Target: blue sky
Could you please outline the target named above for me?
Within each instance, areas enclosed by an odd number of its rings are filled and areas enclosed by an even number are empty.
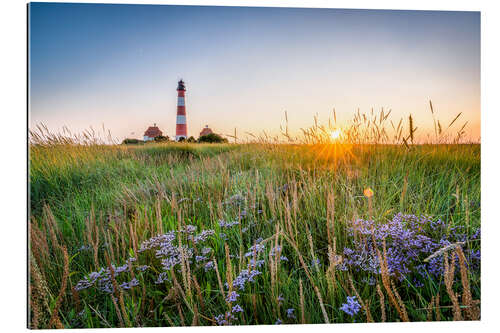
[[[175,133],[176,81],[181,78],[185,79],[188,134],[196,137],[205,124],[223,134],[234,132],[278,133],[286,109],[292,133],[311,125],[316,114],[321,122],[327,122],[334,107],[340,121],[347,122],[356,110],[391,108],[395,120],[412,114],[421,128],[430,130],[432,122],[427,101],[432,99],[439,117],[445,124],[461,111],[464,122],[468,119],[470,135],[480,136],[480,12],[449,12],[273,8],[142,5],[67,4],[32,3],[30,7],[29,69],[30,73],[30,126],[43,123],[56,132],[66,125],[74,132],[105,126],[116,138],[141,137],[147,126],[156,122],[169,137]]]

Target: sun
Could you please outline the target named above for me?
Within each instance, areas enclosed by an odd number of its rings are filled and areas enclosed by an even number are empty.
[[[333,140],[337,140],[341,137],[342,133],[341,129],[336,129],[330,132],[330,138]]]

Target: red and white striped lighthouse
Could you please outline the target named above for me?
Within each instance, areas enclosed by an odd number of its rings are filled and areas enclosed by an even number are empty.
[[[176,138],[175,136],[176,142],[182,139],[187,139],[187,131],[186,116],[185,97],[185,93],[186,89],[184,83],[182,79],[178,82],[177,93],[178,91],[177,106],[176,132]]]

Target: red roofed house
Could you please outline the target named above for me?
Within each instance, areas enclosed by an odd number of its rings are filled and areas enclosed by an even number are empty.
[[[144,136],[144,141],[153,141],[156,137],[161,136],[162,136],[162,131],[156,126],[156,122],[153,126],[151,126],[145,131]]]
[[[200,137],[205,135],[212,134],[213,132],[208,126],[207,124],[200,133]]]

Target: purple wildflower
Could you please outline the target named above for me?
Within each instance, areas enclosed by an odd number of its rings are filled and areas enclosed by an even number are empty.
[[[240,295],[235,292],[236,291],[233,291],[227,296],[226,301],[227,302],[231,302],[229,303],[236,302],[237,300],[237,299]]]
[[[138,266],[137,269],[139,271],[143,272],[149,269],[151,267],[147,265],[140,265],[142,266]]]
[[[343,303],[340,309],[341,310],[352,317],[353,316],[357,314],[361,308],[361,306],[358,301],[357,302],[356,296],[347,296],[347,303]]]
[[[206,272],[210,270],[213,270],[214,268],[214,262],[212,261],[210,261],[206,263],[204,267],[205,271]]]
[[[233,306],[231,312],[234,313],[243,312],[243,310],[241,306],[237,304]]]

